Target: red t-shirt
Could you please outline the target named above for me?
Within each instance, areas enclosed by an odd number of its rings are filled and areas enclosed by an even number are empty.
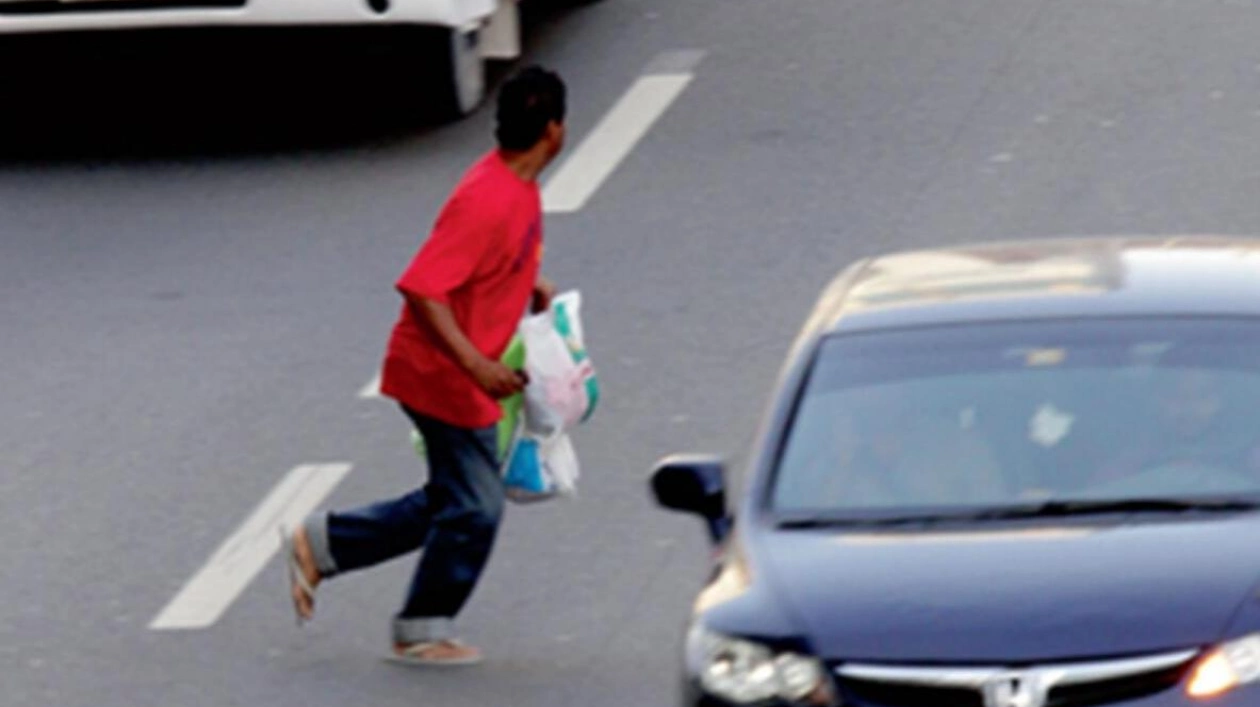
[[[541,201],[537,185],[516,175],[495,150],[470,167],[442,210],[430,236],[395,285],[405,300],[390,340],[382,374],[381,393],[422,414],[459,427],[473,429],[495,425],[502,415],[499,402],[483,390],[444,348],[431,328],[416,316],[406,299],[425,298],[449,305],[462,332],[481,353],[495,361],[503,355],[529,305],[542,259]]]

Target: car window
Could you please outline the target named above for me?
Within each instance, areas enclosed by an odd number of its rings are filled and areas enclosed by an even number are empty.
[[[1002,505],[1052,500],[1251,495],[1260,493],[1260,326],[1248,320],[1143,319],[959,326],[833,337],[823,343],[799,403],[774,478],[772,504],[782,510],[923,508]]]

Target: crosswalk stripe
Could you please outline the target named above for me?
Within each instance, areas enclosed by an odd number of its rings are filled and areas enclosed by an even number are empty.
[[[691,82],[694,69],[705,53],[696,49],[662,53],[648,68],[647,73],[639,78],[567,158],[544,187],[542,196],[545,211],[549,213],[571,213],[579,211]]]
[[[357,396],[361,399],[371,399],[381,397],[380,391],[381,381],[381,376],[378,372],[359,392]]]
[[[277,528],[296,526],[324,500],[351,470],[350,463],[303,464],[294,468],[278,483],[237,530],[219,547],[202,567],[148,626],[153,630],[180,630],[203,629],[214,624],[277,552],[281,545]]]

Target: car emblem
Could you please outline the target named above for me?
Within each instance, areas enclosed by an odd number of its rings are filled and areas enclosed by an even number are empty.
[[[985,707],[1045,707],[1050,685],[1042,674],[1037,671],[1004,673],[987,681],[984,686]]]

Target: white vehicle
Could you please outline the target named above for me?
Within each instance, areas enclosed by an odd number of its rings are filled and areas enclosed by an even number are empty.
[[[336,28],[341,27],[424,28],[415,38],[424,45],[409,54],[416,62],[415,72],[440,79],[433,82],[431,104],[446,117],[459,118],[478,108],[486,94],[485,63],[488,59],[510,60],[518,57],[521,50],[518,0],[0,0],[0,43],[6,36],[124,30],[154,30],[192,28]]]

